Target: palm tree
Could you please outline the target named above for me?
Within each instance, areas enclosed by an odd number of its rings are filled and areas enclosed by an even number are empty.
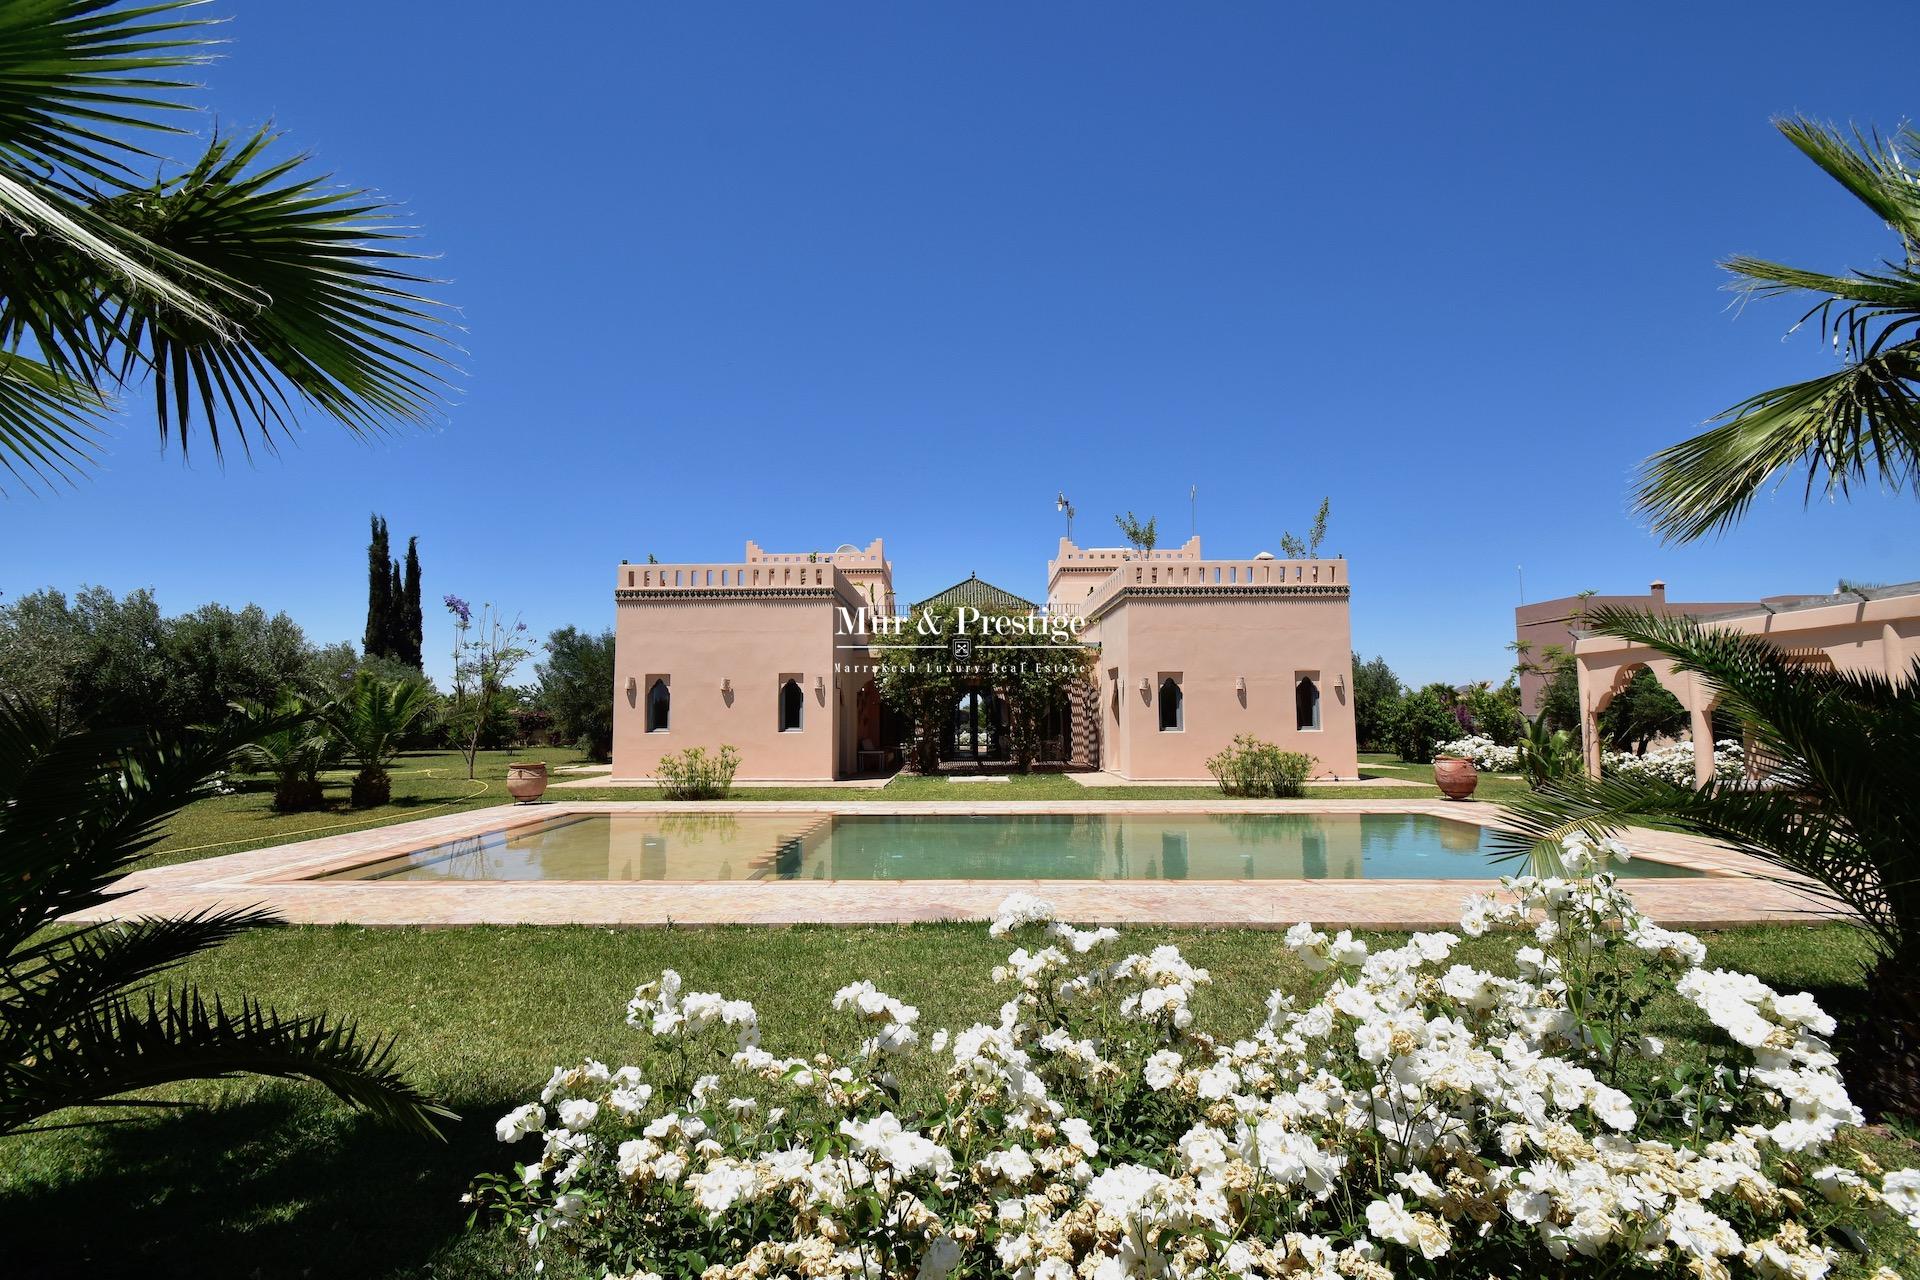
[[[338,759],[341,741],[308,701],[295,695],[283,698],[271,712],[257,704],[235,704],[235,711],[260,729],[259,736],[243,745],[236,754],[236,765],[250,771],[275,775],[274,809],[287,812],[317,809],[325,802],[319,773]]]
[[[1588,619],[1595,632],[1642,645],[1711,683],[1723,709],[1742,722],[1758,755],[1782,762],[1764,785],[1716,779],[1697,789],[1652,779],[1564,777],[1542,790],[1507,803],[1513,824],[1494,838],[1504,852],[1549,858],[1562,837],[1578,829],[1596,838],[1630,824],[1687,832],[1721,841],[1777,869],[1785,881],[1850,912],[1871,939],[1875,961],[1867,977],[1866,1007],[1873,1013],[1852,1028],[1852,1047],[1882,1104],[1914,1111],[1920,1051],[1920,789],[1913,786],[1914,745],[1920,742],[1920,659],[1897,681],[1878,674],[1806,666],[1760,636],[1708,628],[1693,620],[1602,608]]]
[[[387,804],[391,797],[391,780],[387,767],[397,755],[406,733],[435,707],[433,695],[421,680],[384,680],[364,672],[357,676],[351,688],[322,714],[360,768],[351,785],[351,802],[355,808]]]
[[[195,987],[159,988],[155,976],[273,917],[252,908],[208,910],[184,917],[135,919],[55,929],[65,917],[112,900],[110,883],[159,839],[165,820],[198,796],[260,728],[258,723],[205,731],[175,742],[135,731],[57,732],[36,707],[0,695],[0,1135],[17,1132],[56,1112],[75,1107],[155,1107],[179,1103],[129,1093],[180,1081],[250,1074],[309,1079],[387,1121],[424,1134],[437,1133],[435,1117],[450,1115],[409,1085],[395,1066],[393,1041],[361,1038],[354,1025],[324,1015],[287,1017],[248,997],[209,1000]]]
[[[1851,133],[1795,117],[1774,122],[1789,141],[1887,225],[1899,241],[1897,254],[1874,270],[1837,275],[1743,257],[1727,261],[1733,288],[1755,298],[1800,294],[1812,300],[1800,323],[1817,318],[1823,340],[1831,343],[1842,363],[1835,371],[1754,395],[1723,411],[1709,430],[1654,455],[1643,469],[1636,500],[1661,534],[1686,542],[1726,528],[1739,519],[1768,480],[1796,465],[1807,468],[1807,494],[1845,495],[1852,483],[1872,479],[1895,492],[1915,485],[1920,446],[1920,132],[1904,125],[1892,138]]]
[[[118,391],[149,383],[162,439],[177,441],[184,454],[195,423],[217,455],[226,439],[273,448],[305,408],[365,434],[438,416],[446,389],[445,322],[385,201],[360,190],[333,187],[263,130],[236,137],[213,136],[187,164],[165,163],[147,146],[184,137],[190,70],[210,60],[210,18],[197,16],[198,0],[165,0],[129,5],[100,0],[0,0],[0,465],[24,483],[73,475],[87,467]]]
[[[1573,776],[1580,770],[1582,762],[1578,739],[1568,729],[1552,727],[1546,714],[1543,710],[1539,715],[1522,721],[1523,727],[1518,743],[1518,764],[1530,787],[1536,791]]]

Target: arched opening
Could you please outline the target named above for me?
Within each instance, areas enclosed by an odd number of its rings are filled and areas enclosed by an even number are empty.
[[[1159,692],[1159,731],[1164,732],[1178,732],[1184,728],[1183,695],[1179,684],[1173,677],[1166,677],[1161,682]]]
[[[670,724],[671,696],[665,678],[656,678],[650,685],[647,696],[646,731],[650,733],[667,732]]]
[[[798,680],[789,678],[781,686],[779,700],[779,732],[799,732],[803,726],[805,695]]]
[[[1296,683],[1296,730],[1317,730],[1321,728],[1321,695],[1316,681],[1312,676],[1302,675]]]
[[[1619,668],[1607,690],[1596,699],[1594,713],[1596,738],[1605,749],[1641,756],[1660,741],[1676,741],[1690,730],[1690,717],[1684,705],[1660,679],[1659,674],[1645,663],[1634,662]]]

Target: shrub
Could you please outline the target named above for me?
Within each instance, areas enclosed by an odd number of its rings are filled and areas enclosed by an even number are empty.
[[[1391,724],[1402,696],[1401,684],[1382,656],[1363,663],[1356,651],[1351,655],[1353,667],[1353,702],[1357,743],[1362,751],[1382,750],[1389,741]]]
[[[1114,960],[1093,954],[1120,936],[1113,928],[1072,928],[1028,894],[1007,898],[990,932],[1021,944],[991,976],[1010,993],[996,1022],[925,1035],[917,1010],[862,980],[840,989],[800,1056],[763,1049],[754,1005],[685,988],[672,970],[636,989],[626,1011],[648,1065],[557,1068],[538,1097],[499,1119],[496,1137],[533,1148],[512,1174],[479,1178],[476,1201],[582,1275],[949,1277],[1292,1277],[1730,1275],[1820,1277],[1841,1266],[1843,1241],[1899,1217],[1920,1228],[1920,1171],[1878,1169],[1842,1134],[1860,1121],[1825,1044],[1833,1022],[1809,996],[1780,994],[1751,975],[1706,968],[1703,943],[1649,922],[1600,867],[1610,854],[1576,838],[1563,847],[1564,877],[1509,879],[1505,896],[1469,900],[1461,932],[1546,922],[1491,970],[1453,961],[1455,933],[1421,933],[1388,950],[1298,924],[1285,939],[1302,964],[1329,977],[1318,1000],[1272,994],[1265,1022],[1251,1035],[1203,1023],[1195,1003],[1212,978],[1169,944]],[[1644,1020],[1655,1001],[1691,1006],[1710,1026],[1712,1061],[1676,1067]],[[938,1081],[910,1104],[900,1081]]]
[[[1391,730],[1392,747],[1403,760],[1415,763],[1426,763],[1432,760],[1436,744],[1460,737],[1461,726],[1454,712],[1449,690],[1431,685],[1401,700]]]
[[[1522,718],[1519,706],[1519,691],[1514,681],[1510,678],[1505,684],[1496,687],[1484,682],[1471,687],[1465,695],[1464,704],[1470,718],[1473,735],[1486,737],[1500,746],[1513,746],[1522,732]]]
[[[1304,784],[1317,762],[1315,757],[1304,753],[1282,751],[1275,745],[1247,735],[1238,735],[1230,747],[1208,758],[1205,764],[1223,793],[1232,796],[1271,797],[1296,797],[1303,794]]]
[[[723,798],[728,794],[739,763],[739,754],[733,746],[723,744],[716,753],[709,755],[705,748],[697,746],[663,756],[659,763],[656,776],[667,799],[688,800]]]

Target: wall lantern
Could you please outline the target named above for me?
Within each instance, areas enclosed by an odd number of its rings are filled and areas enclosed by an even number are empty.
[[[824,695],[825,691],[825,687],[824,676],[816,676],[816,690],[817,694]]]
[[[723,678],[721,690],[723,694],[731,694],[732,690],[731,683],[729,678]]]
[[[1247,684],[1244,676],[1238,676],[1236,682],[1236,690],[1240,693],[1245,693],[1247,689]]]
[[[1142,676],[1140,684],[1140,691],[1144,694],[1150,694],[1152,689],[1150,677]]]
[[[629,676],[626,682],[626,692],[630,698],[636,696],[638,687],[637,678],[633,676]]]
[[[1344,693],[1346,685],[1344,677],[1344,673],[1336,673],[1335,687],[1337,692]]]

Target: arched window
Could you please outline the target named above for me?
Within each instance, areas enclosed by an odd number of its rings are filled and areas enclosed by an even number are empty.
[[[1311,675],[1303,675],[1298,680],[1296,687],[1296,726],[1298,730],[1317,730],[1321,728],[1320,693],[1316,682]]]
[[[790,678],[783,682],[780,692],[779,707],[779,728],[781,732],[793,732],[802,730],[804,706],[804,693],[798,681]]]
[[[1179,684],[1173,677],[1165,677],[1161,683],[1159,693],[1159,730],[1164,733],[1183,730],[1183,695]]]
[[[670,722],[670,692],[665,678],[656,678],[649,687],[647,698],[646,731],[651,733],[668,731]]]

